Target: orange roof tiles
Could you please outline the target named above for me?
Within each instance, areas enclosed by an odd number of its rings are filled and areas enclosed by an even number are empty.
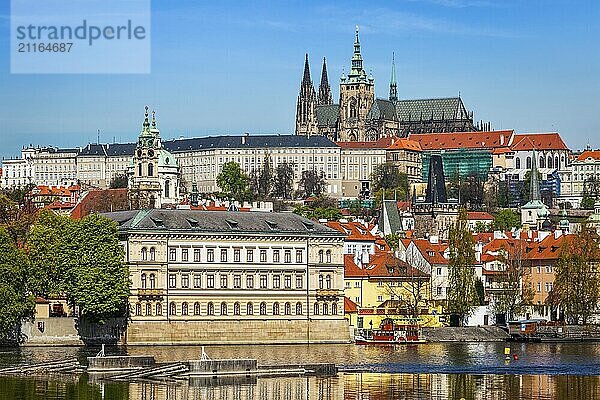
[[[490,214],[486,212],[470,211],[472,212],[467,212],[467,216],[469,220],[494,220],[494,217]]]
[[[344,297],[344,309],[345,313],[354,313],[358,312],[358,308],[357,304],[347,297]]]
[[[513,130],[504,130],[502,131],[478,132],[435,133],[429,134],[413,134],[409,135],[409,139],[418,142],[423,150],[459,149],[463,148],[492,149],[506,147],[507,149],[514,132]]]
[[[444,258],[444,253],[448,247],[448,244],[444,243],[439,243],[435,244],[426,239],[413,239],[412,241],[429,264],[439,264],[443,265],[448,264],[448,259]]]
[[[353,255],[344,255],[345,278],[405,278],[409,277],[414,278],[427,278],[428,275],[398,258],[392,252],[380,252],[371,256],[369,262],[361,267],[355,264]]]
[[[332,221],[325,222],[327,226],[340,232],[346,235],[346,241],[377,241],[378,237],[377,237],[370,232],[369,229],[359,222],[354,221],[346,222]]]
[[[580,161],[584,161],[590,158],[597,160],[600,160],[600,150],[586,150],[578,156],[577,155],[577,160]]]
[[[533,134],[516,134],[513,141],[511,148],[514,151],[544,150],[568,150],[568,148],[558,133],[535,133]]]
[[[405,138],[400,138],[395,140],[394,140],[392,144],[388,147],[388,150],[403,150],[401,149],[407,150],[418,151],[418,152],[422,151],[421,145],[418,141],[412,140]]]

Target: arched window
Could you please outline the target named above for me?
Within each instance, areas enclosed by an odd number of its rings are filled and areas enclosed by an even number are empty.
[[[526,169],[531,169],[532,167],[532,161],[531,157],[528,156],[526,160]]]
[[[141,250],[141,257],[142,261],[146,261],[147,259],[147,248],[145,247],[144,246]]]
[[[166,198],[170,197],[170,181],[168,180],[165,181],[164,192],[164,197]]]
[[[320,307],[318,302],[315,302],[314,305],[314,315],[319,315],[320,311]]]
[[[253,303],[249,302],[247,303],[247,307],[246,314],[249,315],[253,315]]]
[[[151,316],[152,314],[152,306],[150,302],[149,302],[147,303],[146,304],[146,316]]]
[[[156,315],[158,316],[162,316],[162,303],[158,302],[155,307],[156,311]]]
[[[519,157],[516,157],[515,162],[515,167],[516,169],[520,169],[521,167],[521,162]]]
[[[155,261],[156,255],[156,251],[154,247],[151,247],[150,250],[150,259],[151,261]]]
[[[358,106],[357,101],[355,98],[351,98],[349,106],[349,118],[357,118],[358,110]]]
[[[172,301],[169,305],[169,315],[176,315],[176,304],[173,302]]]
[[[279,307],[279,303],[277,302],[275,302],[272,307],[272,311],[273,315],[279,315],[280,311]]]
[[[318,254],[319,262],[319,263],[323,263],[324,261],[324,254],[323,250],[319,250]]]
[[[326,277],[326,287],[327,289],[331,289],[332,286],[332,282],[331,275],[328,274]]]
[[[227,303],[226,302],[222,302],[220,307],[221,311],[220,310],[221,315],[227,315],[228,311],[227,307]]]
[[[328,305],[327,303],[323,303],[323,315],[328,315],[329,311],[328,309]]]
[[[284,314],[287,315],[291,315],[291,304],[288,302],[286,302],[284,308]]]
[[[194,305],[194,315],[200,315],[200,304],[199,302],[195,302]]]
[[[337,315],[338,313],[338,306],[336,302],[333,302],[331,307],[332,315]]]
[[[154,173],[154,167],[152,163],[149,163],[148,166],[148,176],[152,177],[154,175],[153,171]]]
[[[322,274],[320,274],[318,279],[319,289],[323,289],[324,285],[324,278]]]
[[[332,255],[331,250],[327,250],[326,253],[326,263],[331,263],[332,261],[332,257],[331,257]]]
[[[554,161],[554,168],[559,169],[560,169],[559,160],[558,156],[555,156]]]
[[[296,315],[302,315],[302,303],[298,302],[296,304]]]
[[[155,274],[150,274],[149,282],[150,284],[150,289],[154,289],[155,287]]]
[[[539,167],[541,168],[545,168],[545,158],[542,156],[540,156],[539,161]]]
[[[234,305],[234,315],[239,316],[240,314],[240,306],[239,302],[235,302]]]
[[[214,316],[214,304],[211,302],[209,302],[207,306],[207,314],[212,316],[213,314]]]
[[[182,315],[188,315],[188,304],[187,302],[183,302],[181,307],[182,311]]]
[[[547,167],[549,168],[553,168],[553,160],[551,155],[549,155],[547,159]]]
[[[142,273],[141,276],[141,287],[142,289],[146,289],[147,285],[147,278],[145,273]]]
[[[139,163],[138,166],[138,175],[141,176],[143,175],[143,170],[142,163]]]
[[[259,311],[260,315],[266,315],[266,304],[265,302],[261,302],[260,305]]]
[[[140,303],[136,303],[135,308],[135,315],[137,316],[141,316],[141,305]]]

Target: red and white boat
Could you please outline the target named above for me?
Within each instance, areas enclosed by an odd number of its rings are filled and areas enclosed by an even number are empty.
[[[426,343],[426,341],[421,338],[421,328],[417,325],[396,325],[392,319],[386,319],[382,321],[379,329],[372,329],[360,330],[358,334],[355,337],[355,344],[413,344]]]

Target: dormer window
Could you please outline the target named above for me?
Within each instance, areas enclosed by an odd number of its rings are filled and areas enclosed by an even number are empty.
[[[265,221],[267,225],[268,225],[271,230],[276,230],[278,226],[278,224],[277,223],[272,221],[267,220]]]
[[[197,227],[199,223],[198,221],[192,218],[187,218],[187,222],[189,223],[192,228]]]
[[[234,220],[226,220],[227,224],[229,225],[230,229],[238,229],[238,222]]]

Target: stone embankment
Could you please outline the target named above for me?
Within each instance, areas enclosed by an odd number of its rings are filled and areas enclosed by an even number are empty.
[[[450,327],[428,328],[423,328],[423,338],[430,342],[493,342],[506,341],[509,337],[508,333],[498,327],[490,326],[485,326],[481,327]]]

